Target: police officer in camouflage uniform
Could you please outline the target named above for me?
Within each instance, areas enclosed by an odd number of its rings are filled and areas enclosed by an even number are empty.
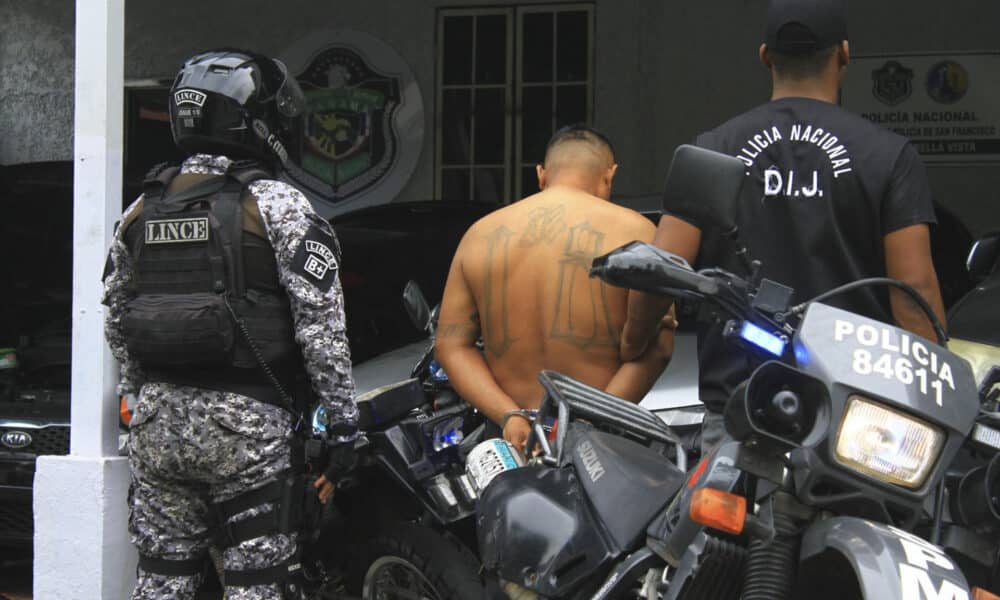
[[[353,461],[357,414],[338,269],[340,247],[329,224],[317,216],[301,191],[274,179],[272,170],[293,159],[285,142],[299,125],[304,105],[301,91],[279,61],[237,50],[205,52],[186,61],[170,92],[170,118],[175,142],[190,155],[179,168],[160,169],[147,176],[142,196],[127,209],[116,232],[105,273],[106,338],[121,366],[120,394],[138,394],[131,423],[130,458],[132,477],[129,530],[140,557],[135,599],[193,599],[201,583],[208,547],[221,546],[228,600],[301,598],[294,506],[308,492],[328,501],[335,480]],[[329,465],[311,490],[303,490],[296,431],[303,425],[292,397],[297,381],[304,381],[325,407]]]

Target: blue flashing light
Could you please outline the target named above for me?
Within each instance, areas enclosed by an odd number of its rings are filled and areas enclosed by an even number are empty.
[[[322,436],[326,433],[327,427],[327,417],[325,407],[321,404],[317,406],[312,415],[311,421],[311,425],[314,435],[318,436]]]
[[[462,440],[462,435],[460,431],[452,430],[439,437],[440,443],[450,446],[458,443]]]
[[[459,445],[464,439],[462,428],[464,421],[461,417],[454,417],[437,423],[429,433],[430,440],[434,451],[439,452],[447,448]]]
[[[810,358],[809,354],[807,350],[804,346],[800,344],[796,344],[794,348],[794,354],[796,361],[797,365],[802,366],[806,365],[810,362]]]
[[[783,355],[786,343],[784,340],[749,322],[744,322],[740,331],[741,338],[757,347],[762,349],[775,356],[779,357]]]
[[[448,382],[449,380],[447,373],[444,369],[436,360],[432,360],[429,366],[430,377],[435,381],[440,382]]]
[[[464,438],[462,430],[452,429],[436,436],[433,445],[435,451],[440,451],[450,447],[456,446],[461,443]]]

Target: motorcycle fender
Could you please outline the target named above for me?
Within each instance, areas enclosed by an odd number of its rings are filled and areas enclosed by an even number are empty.
[[[917,536],[895,528],[852,517],[835,517],[812,524],[805,533],[802,541],[801,558],[803,562],[830,550],[838,552],[847,560],[853,569],[863,598],[867,600],[971,600],[972,596],[966,579],[956,565],[941,548]]]

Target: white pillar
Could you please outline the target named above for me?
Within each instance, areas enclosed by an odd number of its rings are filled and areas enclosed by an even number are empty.
[[[100,303],[102,271],[114,224],[121,212],[123,125],[124,0],[76,0],[75,112],[74,125],[74,261],[71,411],[71,456],[39,458],[34,487],[35,534],[34,569],[34,597],[41,600],[120,600],[127,597],[133,581],[136,558],[126,532],[128,470],[127,461],[118,456],[117,404],[114,399],[117,369],[103,338],[104,307]]]

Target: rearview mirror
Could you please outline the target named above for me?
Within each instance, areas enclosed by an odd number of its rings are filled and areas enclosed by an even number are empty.
[[[987,278],[994,270],[1000,258],[1000,233],[992,233],[976,241],[970,250],[966,264],[967,270],[971,278],[977,282]]]
[[[427,301],[418,284],[414,281],[410,279],[407,283],[403,291],[403,301],[408,315],[411,321],[416,328],[422,331],[426,331],[430,327],[431,321],[431,311]]]
[[[723,154],[691,145],[681,145],[675,151],[667,176],[662,205],[674,212],[691,216],[700,221],[717,225],[725,231],[731,231],[735,226],[734,214],[737,200],[745,178],[745,166],[739,159]]]

